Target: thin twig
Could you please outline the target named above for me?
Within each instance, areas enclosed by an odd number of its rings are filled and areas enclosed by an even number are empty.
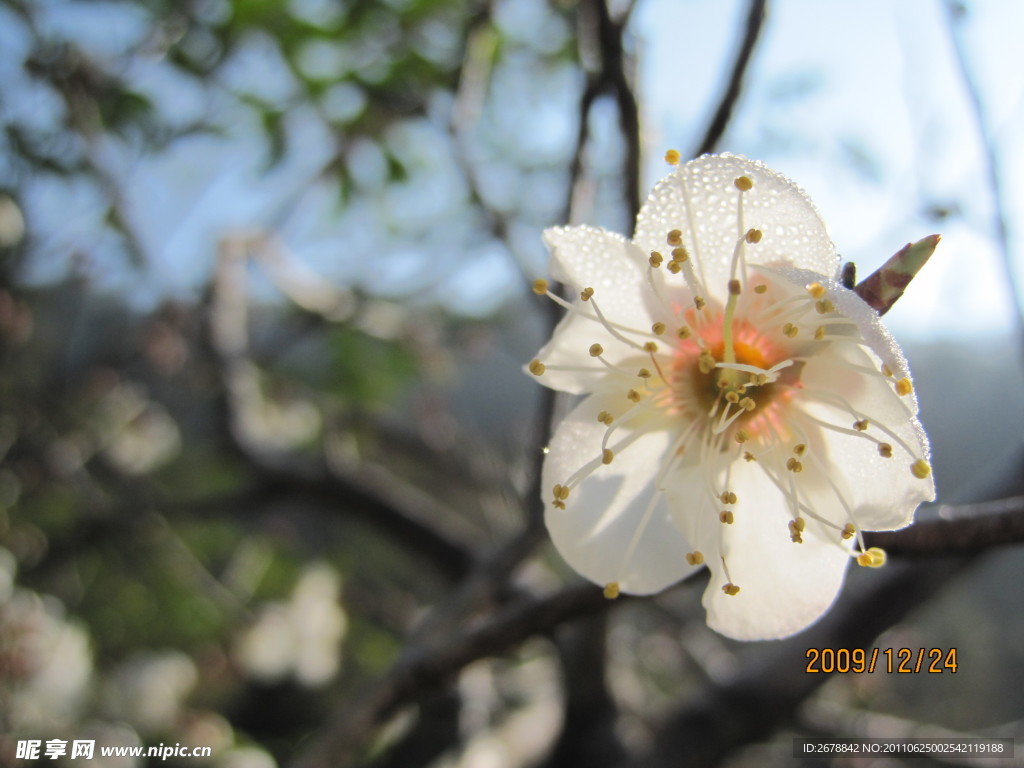
[[[742,91],[744,79],[766,19],[766,0],[750,0],[743,37],[737,50],[727,87],[723,93],[712,119],[702,139],[692,156],[696,157],[714,151],[725,132]]]
[[[988,126],[980,90],[971,73],[964,44],[959,29],[964,9],[956,0],[947,0],[945,4],[950,38],[955,56],[955,62],[960,72],[966,92],[969,98],[979,137],[983,146],[986,176],[992,198],[995,238],[1005,273],[1009,291],[1015,310],[1018,335],[1024,342],[1024,302],[1017,287],[1012,245],[1010,241],[1008,224],[1009,218],[1000,173],[1000,164],[995,140]]]
[[[615,99],[618,115],[619,125],[626,147],[626,156],[622,171],[623,193],[628,221],[634,221],[640,205],[640,142],[639,109],[626,67],[626,57],[623,40],[629,13],[617,20],[612,18],[605,0],[588,0],[580,4],[580,50],[592,49],[596,62],[588,73],[578,109],[579,121],[575,152],[570,165],[570,196],[563,212],[562,221],[572,221],[574,192],[582,175],[583,152],[589,139],[588,119],[592,106],[598,97],[608,95]]]
[[[623,169],[624,195],[628,220],[634,222],[640,206],[640,143],[639,110],[626,68],[627,61],[623,43],[623,38],[628,15],[618,20],[612,19],[606,0],[595,0],[594,5],[598,20],[597,31],[597,40],[601,61],[599,77],[604,90],[612,92],[616,101],[620,128],[626,147],[626,156]]]
[[[536,417],[534,441],[537,448],[524,507],[528,510],[526,523],[520,532],[495,551],[483,557],[457,590],[423,621],[387,675],[368,692],[338,709],[293,764],[305,768],[344,765],[356,760],[362,745],[397,710],[450,679],[467,663],[489,653],[500,652],[541,631],[547,631],[575,615],[602,610],[606,602],[599,591],[586,584],[545,599],[519,601],[479,622],[474,630],[462,631],[467,618],[512,591],[508,580],[511,573],[536,548],[544,533],[540,483],[543,458],[542,447],[548,443],[555,406],[555,392],[544,388]],[[570,181],[563,220],[571,220],[573,194],[583,173],[583,152],[589,137],[587,119],[596,96],[611,90],[619,102],[623,124],[635,123],[633,133],[639,135],[634,101],[622,68],[622,24],[612,23],[603,0],[590,0],[580,10],[581,14],[592,14],[601,64],[588,78],[579,102],[579,129],[570,168]],[[639,144],[626,169],[633,180],[627,187],[635,190],[639,175]],[[629,209],[635,214],[639,194],[630,192]],[[552,328],[557,319],[557,312],[550,312],[547,319]]]

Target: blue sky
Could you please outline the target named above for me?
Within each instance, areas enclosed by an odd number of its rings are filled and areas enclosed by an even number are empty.
[[[898,336],[1003,334],[1014,326],[1009,288],[993,237],[993,204],[985,177],[982,144],[950,43],[943,4],[935,0],[774,0],[742,101],[720,149],[754,156],[791,177],[811,193],[842,253],[866,275],[905,242],[938,231],[944,236],[940,250],[888,318]],[[469,313],[482,313],[524,287],[519,269],[542,270],[541,223],[529,220],[511,229],[511,250],[460,214],[467,192],[435,127],[413,124],[347,150],[359,188],[347,207],[339,211],[332,189],[312,183],[334,140],[299,110],[287,118],[295,148],[273,172],[265,173],[262,141],[254,115],[175,76],[158,58],[134,60],[126,72],[181,123],[210,112],[231,128],[226,138],[198,136],[182,140],[158,157],[142,156],[115,142],[98,143],[92,151],[124,189],[126,209],[138,228],[150,267],[142,279],[119,267],[122,255],[97,224],[103,213],[93,190],[38,180],[27,202],[51,259],[39,261],[37,277],[51,277],[65,271],[71,251],[85,251],[100,285],[132,293],[142,304],[166,295],[194,294],[209,272],[217,239],[228,232],[275,231],[292,254],[334,279],[398,298],[422,280],[423,250],[473,254],[473,260],[433,262],[443,276],[433,293]],[[648,185],[662,173],[665,148],[692,149],[721,87],[746,8],[741,0],[639,0],[632,27]],[[486,192],[496,206],[520,204],[551,211],[564,192],[541,166],[515,173],[494,146],[529,157],[554,158],[573,140],[572,116],[578,82],[570,71],[542,76],[514,60],[491,80],[521,119],[504,124],[492,115],[470,137],[468,153],[488,171]],[[999,152],[1014,254],[1020,262],[1024,196],[1011,181],[1024,175],[1024,69],[1017,64],[1024,4],[1010,0],[973,1],[963,27],[967,50]],[[145,19],[129,4],[69,5],[48,0],[46,20],[102,56],[117,57],[145,32]],[[537,0],[498,3],[497,23],[519,45],[554,50],[570,31]],[[279,98],[292,87],[267,40],[253,39],[222,75],[223,82]],[[21,88],[20,113],[42,122],[55,112],[53,102],[21,82],[19,41],[15,26],[0,21],[3,75],[12,93]],[[399,189],[385,189],[383,148],[401,154],[415,172]],[[602,152],[593,153],[599,172],[614,172],[615,138],[593,120]],[[937,222],[923,214],[930,204],[955,208],[959,214]],[[338,93],[340,103],[359,106],[357,92]],[[596,114],[612,124],[615,114],[606,109]],[[523,114],[531,115],[536,125],[524,128]],[[514,79],[530,84],[514,92]]]
[[[992,237],[993,207],[984,172],[983,148],[950,41],[944,5],[933,0],[879,0],[849,1],[779,0],[774,3],[753,64],[747,90],[721,148],[759,158],[797,181],[815,199],[841,252],[866,275],[905,242],[938,231],[944,237],[940,250],[887,319],[897,333],[924,336],[1005,332],[1012,328],[1014,314],[1003,265]],[[650,177],[662,172],[658,149],[664,145],[694,146],[694,115],[706,116],[721,84],[704,75],[721,72],[732,52],[747,3],[663,0],[645,0],[638,5],[637,33]],[[1019,127],[1024,117],[1024,69],[1017,64],[1024,19],[1024,3],[990,0],[972,3],[963,28],[969,60],[1000,155],[1018,274],[1022,249],[1021,231],[1012,225],[1024,217],[1024,196],[1012,182],[1024,172],[1024,142]],[[936,222],[920,215],[924,201],[958,206],[963,216]]]

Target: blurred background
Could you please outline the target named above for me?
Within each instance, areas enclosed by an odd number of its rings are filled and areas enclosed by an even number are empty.
[[[944,734],[1024,737],[1024,563],[1022,529],[1024,214],[1024,69],[1018,65],[1024,6],[1014,0],[825,2],[778,0],[0,0],[0,765],[14,765],[18,739],[96,739],[97,746],[210,745],[214,756],[165,762],[235,768],[342,765],[495,768],[538,766],[789,765],[793,736]],[[941,232],[941,247],[885,320],[907,350],[933,448],[940,501],[959,526],[894,548],[889,569],[854,573],[829,617],[792,641],[743,645],[724,640],[703,626],[699,577],[652,598],[611,602],[576,579],[545,540],[536,477],[540,450],[562,408],[521,372],[556,320],[528,286],[547,271],[542,228],[566,222],[599,224],[626,233],[668,150],[741,152],[795,178],[817,203],[841,252],[866,277],[906,242]],[[955,674],[807,675],[807,647],[958,648]],[[147,765],[144,759],[97,757],[93,765]],[[971,537],[992,518],[1004,526],[981,540]],[[846,759],[800,760],[799,765],[861,765]]]

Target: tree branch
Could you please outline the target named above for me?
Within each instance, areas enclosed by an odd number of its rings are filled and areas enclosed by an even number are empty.
[[[891,555],[940,555],[977,552],[996,546],[1024,542],[1024,496],[1016,496],[997,500],[956,506],[944,505],[920,513],[916,522],[910,527],[897,531],[878,531],[865,533],[865,545],[882,547]]]
[[[710,124],[692,156],[696,157],[714,151],[725,132],[742,91],[744,79],[766,18],[766,0],[750,0],[743,37],[737,50],[727,87],[722,95]]]
[[[207,343],[219,369],[221,391],[222,427],[229,449],[255,470],[264,483],[292,488],[301,495],[321,499],[335,507],[360,516],[432,561],[440,572],[455,580],[469,573],[474,558],[469,544],[463,544],[438,530],[428,521],[444,519],[445,513],[429,495],[411,486],[380,467],[360,464],[345,474],[337,465],[329,466],[321,457],[305,455],[296,456],[268,450],[251,439],[246,433],[244,412],[241,403],[257,386],[255,369],[249,357],[245,279],[246,243],[227,239],[220,245],[210,298]]]
[[[799,661],[807,647],[860,647],[904,617],[969,562],[968,556],[931,558],[918,564],[891,563],[865,591],[840,598],[843,603],[798,637],[778,645],[767,660],[748,667],[722,689],[708,687],[676,714],[666,732],[678,728],[693,740],[681,754],[693,754],[694,745],[706,742],[695,765],[712,765],[729,743],[745,743],[770,733],[779,723],[788,721],[797,705],[823,681],[824,675],[794,675],[805,667]],[[505,652],[534,634],[547,634],[560,624],[578,617],[600,614],[630,597],[607,601],[600,588],[586,582],[544,597],[524,597],[460,630],[439,632],[412,644],[372,693],[339,713],[316,745],[294,765],[309,768],[350,763],[332,762],[340,753],[354,760],[356,746],[400,708],[442,685],[470,661]],[[871,546],[884,546],[891,554],[969,552],[1007,542],[997,537],[1004,534],[1013,541],[1024,541],[1024,496],[997,501],[939,508],[916,525],[900,531],[867,534]],[[642,765],[674,765],[667,755],[681,748],[681,739],[662,734],[660,743]],[[517,562],[523,550],[510,544],[506,563],[497,565],[495,575],[505,572],[509,562]],[[941,534],[970,545],[940,541]],[[693,581],[681,588],[695,588],[701,582]]]
[[[849,589],[832,611],[801,634],[774,645],[761,646],[768,652],[753,654],[726,683],[705,685],[662,723],[649,750],[628,764],[629,768],[715,767],[736,748],[768,737],[780,727],[792,721],[799,705],[830,677],[822,674],[805,674],[807,648],[833,647],[860,648],[871,644],[878,635],[905,617],[907,613],[930,597],[970,562],[970,557],[936,559],[913,566],[893,565],[870,581],[866,588],[853,595]]]
[[[605,610],[608,602],[600,591],[589,584],[582,584],[543,598],[524,598],[471,625],[458,636],[438,636],[428,644],[410,644],[400,660],[372,690],[356,700],[360,704],[344,708],[293,763],[294,768],[339,768],[357,763],[362,746],[371,735],[403,706],[415,702],[452,679],[460,670],[473,661],[502,653],[536,634],[546,633],[565,621]]]

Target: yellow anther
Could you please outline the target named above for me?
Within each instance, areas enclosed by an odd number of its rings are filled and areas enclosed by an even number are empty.
[[[594,294],[594,289],[591,287],[587,287],[581,291],[580,295],[581,301],[588,301]]]
[[[722,589],[725,594],[730,596],[734,596],[740,592],[740,587],[732,583],[728,583],[723,585]]]
[[[649,263],[652,267],[657,268],[662,264],[663,260],[662,254],[656,251],[652,251],[649,258]]]
[[[750,412],[754,410],[756,406],[755,402],[752,398],[748,397],[743,397],[739,402],[739,406]]]
[[[724,390],[730,387],[731,385],[730,381],[725,378],[720,378],[717,382],[717,388]]]
[[[744,460],[748,462],[756,461],[754,454],[749,451],[745,451],[743,455]]]
[[[796,456],[803,456],[806,451],[806,444],[801,443],[794,446],[793,451]]]
[[[606,425],[609,425],[613,422],[614,418],[610,412],[603,410],[599,412],[597,417],[597,421]]]
[[[816,311],[820,314],[827,314],[835,311],[835,306],[829,299],[823,299],[816,302],[815,307]]]
[[[790,457],[786,463],[786,469],[792,472],[797,473],[801,472],[803,468],[802,463],[794,457]]]
[[[742,444],[748,440],[749,440],[749,433],[745,430],[741,428],[734,433],[734,439],[737,443]]]
[[[913,385],[909,378],[905,377],[896,382],[896,391],[899,396],[908,396],[913,390]]]
[[[701,373],[708,374],[715,370],[717,362],[711,354],[707,352],[703,352],[698,358],[698,367]]]
[[[630,389],[627,393],[626,398],[633,402],[637,403],[641,401],[641,396],[639,392],[634,389]]]
[[[893,372],[887,364],[883,364],[881,368],[881,372],[887,377],[893,377]]]
[[[872,547],[857,556],[856,560],[858,564],[864,567],[877,568],[882,567],[886,562],[887,557],[885,551],[877,547]]]
[[[725,524],[734,524],[734,514],[732,511],[724,510],[720,512],[719,518],[721,523]]]
[[[678,328],[676,333],[678,338],[682,339],[686,339],[690,338],[691,334],[691,329],[687,326],[682,326]]]
[[[638,377],[644,379],[648,379],[652,377],[652,373],[646,368],[640,368],[637,374]]]
[[[768,286],[765,284],[756,284],[753,289],[756,294],[763,294],[767,292]]]
[[[734,184],[736,188],[742,191],[748,191],[752,189],[753,183],[749,177],[745,176],[741,176],[734,180]]]
[[[893,455],[893,446],[888,443],[883,442],[878,444],[878,452],[881,457],[886,458],[891,458]]]
[[[725,396],[725,398],[728,402],[736,404],[739,400],[739,395],[734,391],[730,391]],[[724,384],[724,385],[728,386],[728,383],[724,381],[719,382],[720,386]]]
[[[844,527],[841,533],[841,537],[845,540],[848,540],[854,536],[856,532],[855,526],[851,523],[847,523]]]
[[[658,351],[658,345],[652,341],[647,341],[643,346],[644,350],[652,355]]]
[[[601,344],[595,343],[590,346],[589,351],[590,356],[594,357],[598,357],[603,354],[603,348]]]
[[[859,432],[863,432],[867,430],[870,424],[868,419],[863,419],[853,422],[853,428]]]
[[[826,333],[826,330],[824,326],[818,326],[814,334],[814,339],[819,341],[823,339]]]
[[[542,278],[537,278],[532,285],[532,289],[535,294],[542,295],[546,294],[549,286],[548,281]]]
[[[564,502],[556,499],[551,503],[554,507],[562,510],[566,510],[566,506]]]
[[[529,366],[529,370],[533,375],[537,376],[541,376],[545,372],[546,368],[544,364],[537,359],[535,359],[530,362]]]
[[[729,294],[737,296],[741,294],[742,288],[740,281],[737,279],[730,279],[728,282],[728,290]]]
[[[679,246],[682,242],[681,234],[682,235],[681,230],[673,229],[667,233],[666,241],[669,246]]]
[[[767,374],[760,374],[752,375],[752,381],[755,385],[759,386],[763,386],[768,383],[768,378]]]
[[[604,597],[610,600],[616,599],[620,594],[620,585],[616,582],[609,582],[604,588],[603,593]]]
[[[734,492],[728,491],[724,491],[720,496],[721,501],[726,504],[737,504],[737,496]]]
[[[919,479],[925,479],[931,475],[932,469],[928,461],[921,459],[917,459],[911,466],[911,471],[913,475]]]
[[[820,299],[825,295],[826,291],[824,286],[817,282],[814,282],[806,286],[806,289],[813,299]]]
[[[553,494],[554,498],[558,499],[563,501],[568,498],[570,493],[570,489],[565,486],[560,484],[556,484],[553,489]]]
[[[665,154],[664,158],[666,163],[674,166],[678,165],[681,159],[681,155],[679,151],[674,149],[669,149]]]
[[[610,449],[604,449],[602,452],[602,463],[606,465],[612,463],[614,456],[614,452]]]
[[[790,338],[794,338],[799,332],[799,328],[791,322],[787,322],[782,329],[783,334]]]
[[[667,266],[668,270],[673,274],[679,274],[682,269],[680,262],[674,261],[670,261]]]
[[[704,563],[704,558],[703,554],[699,551],[695,551],[686,554],[686,559],[688,563],[692,566],[700,565]]]
[[[652,332],[656,335],[663,335],[666,331],[666,327],[665,323],[659,322],[655,322],[651,327]]]
[[[795,543],[802,543],[802,533],[804,529],[804,522],[802,518],[797,518],[794,520],[789,520],[788,527],[790,534],[791,541]]]
[[[703,297],[698,296],[694,298],[694,304],[697,310],[702,310],[706,303]]]
[[[689,254],[685,247],[681,246],[674,248],[672,252],[673,261],[675,261],[681,264],[689,260]]]
[[[761,240],[763,235],[760,229],[752,228],[747,231],[745,236],[746,242],[753,244],[759,243]]]

